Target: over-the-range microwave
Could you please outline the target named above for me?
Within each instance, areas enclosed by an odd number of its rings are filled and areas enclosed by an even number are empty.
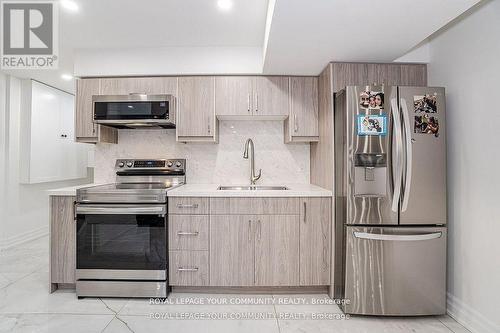
[[[93,119],[95,123],[118,128],[175,128],[175,96],[168,95],[128,94],[130,95],[96,95],[92,97],[93,109]]]

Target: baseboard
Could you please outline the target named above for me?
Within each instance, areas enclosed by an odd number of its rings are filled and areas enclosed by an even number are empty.
[[[447,295],[447,311],[448,315],[472,332],[475,333],[495,333],[500,332],[500,328],[488,319],[465,303],[453,295],[449,293]]]
[[[49,234],[48,227],[44,226],[24,233],[7,238],[0,241],[0,251],[28,242],[47,235]]]

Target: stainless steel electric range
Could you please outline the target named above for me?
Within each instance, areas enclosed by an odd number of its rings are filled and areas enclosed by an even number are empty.
[[[167,191],[185,183],[186,160],[180,159],[148,160],[140,159],[118,159],[115,166],[117,183],[84,188],[77,190],[76,219],[77,228],[76,293],[78,297],[166,297],[168,292],[167,219],[168,206]]]

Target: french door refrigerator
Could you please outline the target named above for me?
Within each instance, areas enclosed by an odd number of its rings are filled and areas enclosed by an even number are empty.
[[[447,236],[446,195],[445,97],[443,88],[423,87],[350,86],[335,95],[334,127],[335,131],[335,226],[336,230],[335,281],[335,296],[344,300],[343,311],[349,314],[403,316],[444,314],[446,310],[446,240]]]

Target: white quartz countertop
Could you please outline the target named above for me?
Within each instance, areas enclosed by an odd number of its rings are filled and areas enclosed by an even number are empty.
[[[309,184],[284,184],[289,190],[216,190],[221,184],[186,184],[173,189],[167,192],[168,196],[175,197],[184,197],[190,196],[207,197],[327,197],[332,196],[332,192],[315,185]],[[83,184],[69,187],[47,190],[48,196],[76,196],[77,189],[94,186],[103,185],[96,183],[92,183],[88,184]]]
[[[328,197],[332,196],[332,192],[315,185],[309,184],[280,184],[280,186],[286,186],[289,190],[217,190],[220,184],[186,184],[167,192],[168,196],[173,197],[185,197],[189,196],[208,197]]]
[[[76,193],[77,189],[94,186],[101,185],[103,184],[93,183],[89,183],[91,184],[83,184],[67,187],[55,189],[48,190],[45,192],[47,192],[49,196],[76,196]]]

